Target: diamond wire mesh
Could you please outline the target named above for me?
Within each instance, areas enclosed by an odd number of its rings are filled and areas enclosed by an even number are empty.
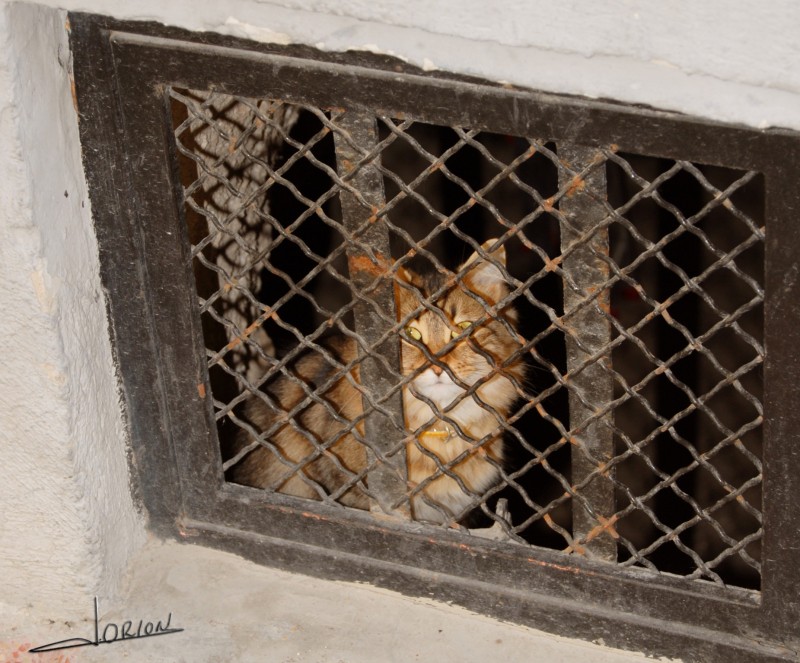
[[[612,542],[618,562],[728,584],[758,586],[760,576],[761,392],[763,277],[763,191],[759,174],[620,153],[612,146],[590,151],[591,159],[576,165],[559,156],[558,143],[425,124],[406,117],[377,116],[377,139],[370,149],[360,145],[341,127],[349,111],[172,90],[194,268],[198,285],[211,383],[227,475],[233,481],[341,506],[375,508],[375,469],[393,467],[408,487],[393,506],[417,519],[590,556],[600,538]],[[451,402],[433,400],[417,388],[418,378],[435,366],[460,392]],[[352,183],[368,165],[379,171],[386,203],[377,209]],[[392,378],[390,390],[379,394],[360,381],[359,371],[368,355]],[[454,336],[433,349],[407,332],[423,318]],[[602,219],[585,230],[566,212],[574,195],[588,203]],[[504,285],[496,297],[474,287],[475,264],[491,267]],[[488,368],[480,377],[466,377],[450,358],[462,346]],[[457,328],[441,302],[456,296],[474,313],[469,329]],[[389,283],[410,305],[391,311],[373,299]],[[377,254],[368,234],[377,223],[389,237],[391,259]],[[603,279],[587,288],[578,272],[587,256],[599,266]],[[390,439],[377,441],[365,433],[371,417],[384,419]],[[599,453],[585,438],[589,430],[608,436],[612,448]],[[399,346],[422,357],[414,367],[397,370]],[[500,405],[484,395],[502,379],[511,393]],[[426,403],[428,416],[410,426],[409,400]],[[469,428],[457,410],[466,403],[486,425]],[[455,452],[428,440],[445,433],[464,442]],[[355,312],[366,310],[379,322],[374,329],[358,329]],[[340,196],[351,196],[364,218],[347,219]],[[614,396],[596,403],[591,389],[599,380]],[[598,172],[608,178],[607,192],[587,185]],[[490,480],[481,484],[467,470],[472,460]],[[458,499],[436,498],[436,487],[445,484]],[[502,351],[488,342],[484,329],[505,340]],[[344,163],[342,145],[361,157],[357,163]],[[575,525],[578,512],[595,526],[584,532]],[[222,137],[215,152],[207,148],[206,134]],[[367,287],[354,287],[354,278],[366,269]],[[386,405],[402,393],[403,413]],[[414,475],[412,456],[429,467]],[[604,237],[611,251],[597,251],[598,237]],[[232,248],[220,259],[220,237]],[[225,191],[223,206],[208,192]],[[407,275],[430,272],[421,282]]]

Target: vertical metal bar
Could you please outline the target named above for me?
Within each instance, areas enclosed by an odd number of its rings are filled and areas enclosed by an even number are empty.
[[[797,623],[800,619],[800,596],[797,591],[800,575],[797,562],[800,551],[800,510],[796,507],[800,488],[800,446],[797,439],[800,426],[800,354],[797,350],[800,343],[800,266],[798,259],[800,228],[797,223],[797,211],[800,207],[800,192],[795,184],[800,162],[800,137],[775,139],[769,170],[765,167],[766,183],[765,303],[764,334],[766,353],[763,378],[764,382],[763,516],[764,532],[762,559],[762,597],[766,628],[777,638],[798,643]]]
[[[383,178],[375,162],[363,162],[364,156],[373,150],[378,141],[376,116],[349,110],[335,121],[345,135],[336,130],[334,137],[338,171],[341,177],[360,193],[360,197],[344,190],[340,193],[344,226],[350,233],[370,222],[369,228],[359,236],[358,244],[350,243],[346,247],[350,277],[354,291],[363,293],[377,278],[381,279],[379,286],[367,294],[374,304],[359,300],[354,307],[356,332],[371,351],[360,358],[360,381],[376,401],[398,384],[400,374],[399,341],[391,336],[376,348],[376,343],[391,328],[395,314],[394,291],[388,229],[384,223],[376,219],[376,214],[385,204]],[[382,407],[396,415],[395,421],[375,408],[368,412],[365,421],[365,435],[370,445],[366,451],[370,468],[367,479],[369,489],[381,511],[406,518],[410,517],[406,499],[407,471],[404,451],[389,456],[392,450],[403,449],[404,430],[402,397],[399,391],[382,403]],[[376,463],[376,451],[384,458],[384,462]],[[406,506],[394,507],[402,501]]]
[[[587,358],[607,345],[611,339],[611,325],[601,309],[609,310],[610,298],[608,290],[603,290],[591,304],[571,314],[574,308],[602,289],[609,276],[609,267],[600,257],[609,253],[608,231],[604,229],[593,233],[589,241],[574,249],[563,261],[562,266],[579,292],[564,281],[564,323],[573,330],[583,347],[579,347],[574,336],[566,335],[567,368],[570,386],[569,395],[570,430],[575,431],[572,448],[572,486],[580,486],[597,468],[597,464],[587,457],[587,453],[600,464],[614,457],[614,440],[610,426],[611,412],[587,425],[582,424],[613,398],[613,380],[606,368],[610,368],[610,357],[604,357],[584,368],[576,375],[571,375]],[[614,486],[604,473],[596,473],[586,485],[578,489],[583,500],[573,499],[573,535],[589,556],[616,561],[615,524],[609,520],[615,512]],[[600,201],[606,199],[606,180],[605,167],[595,168],[582,180],[560,170],[560,188],[567,186],[567,192],[560,202],[560,209],[567,221],[561,228],[561,248],[563,253],[581,236],[601,222],[607,215]],[[597,157],[597,150],[575,145],[559,145],[559,157],[575,173],[583,172]]]

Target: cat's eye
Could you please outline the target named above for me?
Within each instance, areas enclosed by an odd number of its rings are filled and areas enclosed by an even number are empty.
[[[458,337],[463,331],[467,329],[472,325],[472,321],[464,321],[457,323],[457,327],[459,327],[461,331],[456,331],[454,330],[451,332],[452,338]]]
[[[421,340],[422,336],[421,332],[417,328],[409,326],[405,330],[406,334],[413,339],[418,341]]]

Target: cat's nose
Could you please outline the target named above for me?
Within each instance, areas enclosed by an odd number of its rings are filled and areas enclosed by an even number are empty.
[[[431,369],[434,373],[436,376],[440,376],[442,374],[443,370],[440,366],[436,365],[432,365]]]

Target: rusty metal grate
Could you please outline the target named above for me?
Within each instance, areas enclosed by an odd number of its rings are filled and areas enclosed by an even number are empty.
[[[171,88],[170,93],[185,186],[184,191],[215,408],[228,478],[235,482],[337,505],[366,508],[523,544],[532,544],[706,580],[757,587],[760,579],[763,316],[763,186],[759,173],[620,153],[615,144],[595,148],[454,126],[433,126],[412,118]],[[446,336],[428,346],[407,333],[418,320]],[[431,399],[438,386],[422,387],[435,367],[456,394]],[[476,266],[497,279],[496,291],[474,289]],[[448,309],[454,300],[471,311],[466,332]],[[426,282],[407,279],[417,265]],[[398,362],[399,347],[416,361]],[[501,385],[504,397],[487,397]]]
[[[83,151],[130,440],[132,488],[154,533],[233,551],[265,564],[330,578],[364,581],[415,595],[431,596],[551,632],[673,657],[707,661],[798,661],[796,556],[800,546],[800,458],[796,445],[800,421],[800,280],[797,276],[800,140],[793,132],[727,126],[660,111],[550,95],[415,70],[401,62],[368,54],[325,54],[300,46],[281,47],[73,13],[70,24]],[[432,395],[422,377],[446,386]]]

